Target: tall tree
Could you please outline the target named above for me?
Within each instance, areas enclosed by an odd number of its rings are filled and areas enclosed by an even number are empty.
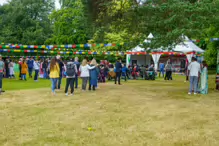
[[[54,33],[51,39],[47,40],[47,42],[59,44],[67,44],[65,43],[75,44],[73,43],[80,44],[87,43],[91,36],[89,34],[89,25],[87,20],[87,16],[85,14],[85,7],[82,1],[83,0],[74,0],[72,1],[63,1],[62,8],[59,10],[53,12],[50,17],[54,24]]]
[[[151,32],[156,35],[156,39],[152,41],[152,47],[168,46],[175,43],[182,41],[180,37],[182,34],[187,35],[190,37],[202,37],[202,30],[206,29],[214,22],[216,17],[218,18],[219,8],[219,0],[204,0],[200,1],[194,0],[153,0],[141,1],[125,0],[120,2],[114,1],[108,4],[107,11],[103,10],[104,13],[100,20],[103,26],[109,28],[114,25],[118,29],[126,29],[128,33],[135,35],[135,37],[142,39],[145,38]],[[136,41],[140,41],[137,38]]]
[[[51,12],[54,8],[54,0],[37,1],[29,0],[11,0],[9,3],[2,6],[0,6],[0,31],[1,35],[0,40],[6,42],[11,43],[32,44],[44,44],[45,40],[51,35],[52,31],[51,27],[51,23],[48,17]]]

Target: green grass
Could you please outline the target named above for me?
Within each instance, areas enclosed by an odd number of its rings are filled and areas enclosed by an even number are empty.
[[[58,91],[56,96],[51,96],[50,85],[50,80],[41,80],[37,83],[31,80],[25,81],[12,81],[4,80],[5,87],[6,93],[0,96],[0,145],[11,146],[37,146],[41,145],[62,146],[148,146],[219,146],[219,97],[219,93],[214,90],[214,76],[209,77],[210,93],[207,95],[187,95],[189,83],[184,81],[185,76],[174,76],[174,81],[164,81],[162,78],[155,81],[146,81],[142,80],[123,82],[123,86],[115,85],[111,81],[104,84],[100,84],[100,88],[94,92],[82,92],[78,89],[73,96],[65,97],[63,91]],[[24,85],[25,89],[34,88],[29,90],[17,90],[20,85]],[[6,87],[10,87],[10,92]],[[11,86],[19,86],[14,88]]]
[[[40,77],[38,82],[36,82],[32,79],[34,78],[28,78],[27,76],[27,81],[19,80],[18,76],[17,75],[16,79],[3,79],[3,89],[8,91],[12,90],[16,90],[31,89],[48,88],[52,87],[51,86],[51,81],[48,79],[40,79]],[[66,79],[63,78],[62,81],[62,88],[64,88],[66,83]],[[81,80],[79,80],[79,85],[81,82]]]

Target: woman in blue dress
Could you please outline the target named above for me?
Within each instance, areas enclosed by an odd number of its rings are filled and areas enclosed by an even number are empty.
[[[208,71],[207,64],[204,60],[202,63],[201,78],[200,82],[201,80],[200,85],[200,93],[203,94],[208,94]]]
[[[98,74],[96,67],[94,68],[90,70],[89,69],[90,77],[89,82],[90,80],[89,85],[89,90],[91,90],[91,86],[94,91],[96,86],[97,88]],[[90,64],[90,66],[97,66],[96,60],[94,59],[93,59]]]

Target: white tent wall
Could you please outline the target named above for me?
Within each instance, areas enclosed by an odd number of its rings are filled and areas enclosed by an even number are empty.
[[[132,55],[128,54],[126,56],[126,67],[128,67],[131,63],[131,56]]]
[[[187,54],[186,56],[189,63],[191,62],[193,55],[194,54]]]
[[[155,71],[157,71],[158,67],[158,64],[161,54],[152,54],[152,59],[153,57]]]
[[[149,55],[130,55],[130,61],[128,61],[129,55],[130,54],[126,55],[126,62],[127,66],[130,65],[134,65],[131,63],[136,61],[138,66],[139,64],[141,66],[142,65],[146,66],[144,65],[150,65],[151,63],[151,56]]]

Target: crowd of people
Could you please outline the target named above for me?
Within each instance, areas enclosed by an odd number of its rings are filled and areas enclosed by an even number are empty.
[[[125,82],[128,79],[138,79],[155,80],[156,76],[162,77],[166,80],[172,80],[173,67],[170,60],[167,60],[165,65],[162,61],[159,65],[159,75],[155,72],[154,64],[144,66],[140,66],[136,64],[130,65],[127,67],[120,59],[114,64],[110,63],[107,61],[102,61],[99,65],[94,58],[90,61],[84,58],[80,64],[78,57],[68,59],[63,61],[59,55],[51,59],[38,60],[33,58],[20,58],[18,62],[19,66],[19,79],[26,81],[27,79],[27,75],[35,81],[38,82],[38,77],[46,79],[50,79],[52,84],[52,94],[55,95],[55,90],[60,90],[62,82],[63,77],[66,78],[66,82],[65,93],[67,97],[68,91],[70,85],[70,94],[73,95],[75,88],[78,88],[78,78],[80,77],[82,80],[82,91],[86,90],[88,83],[88,90],[96,90],[98,82],[106,82],[106,80],[115,80],[115,84],[121,85],[120,79],[123,78]],[[191,63],[187,65],[185,70],[186,80],[190,80],[190,84],[189,95],[193,92],[195,94],[199,93],[206,94],[208,93],[208,74],[207,65],[204,60],[201,65],[197,62],[197,59],[193,57]],[[15,62],[6,58],[4,62],[0,55],[0,94],[2,91],[2,77],[14,79],[15,77],[15,72],[14,70]],[[33,77],[33,71],[35,72]]]

